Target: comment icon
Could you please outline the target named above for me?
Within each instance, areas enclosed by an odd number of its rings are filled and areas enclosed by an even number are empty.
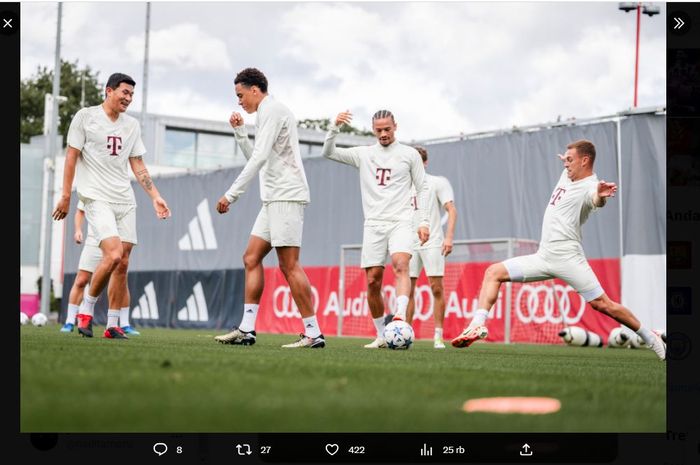
[[[158,456],[162,456],[164,454],[168,451],[168,447],[167,444],[158,442],[160,443],[155,443],[153,446],[153,450]]]

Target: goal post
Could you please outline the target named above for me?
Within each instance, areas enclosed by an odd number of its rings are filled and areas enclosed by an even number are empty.
[[[566,324],[568,315],[562,315],[561,310],[568,312],[572,306],[566,299],[576,299],[575,294],[569,295],[567,286],[559,281],[549,280],[544,282],[528,283],[504,283],[487,322],[490,331],[489,340],[499,342],[561,343],[557,334]],[[449,338],[455,337],[470,322],[478,302],[478,295],[485,270],[490,265],[512,257],[536,253],[539,241],[517,238],[487,238],[453,241],[453,252],[447,257],[443,282],[445,305],[444,337]],[[340,247],[338,295],[341,309],[338,319],[337,335],[374,337],[374,327],[367,303],[367,287],[365,273],[360,266],[361,244],[347,244]],[[417,338],[431,338],[435,327],[432,314],[434,300],[426,276],[422,273],[418,279],[415,294],[415,315],[413,323]],[[382,290],[386,316],[394,312],[396,300],[393,271],[389,260],[385,268]]]

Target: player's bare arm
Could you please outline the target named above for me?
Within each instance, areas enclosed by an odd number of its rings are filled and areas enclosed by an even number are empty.
[[[444,237],[442,249],[442,253],[445,257],[449,255],[452,251],[453,247],[453,240],[455,227],[456,223],[457,213],[453,200],[445,204],[444,207],[448,215],[448,221],[447,230]]]
[[[72,185],[75,173],[76,164],[81,152],[78,149],[68,146],[64,166],[64,175],[61,198],[59,200],[52,215],[54,220],[62,220],[67,216],[69,209]]]
[[[74,239],[77,244],[81,244],[83,239],[82,228],[83,219],[85,215],[84,211],[77,209],[74,219],[74,228],[75,232],[74,235]]]
[[[130,157],[129,160],[132,170],[138,182],[152,199],[153,205],[158,217],[162,219],[166,219],[172,215],[165,201],[160,195],[152,180],[141,155],[135,157]]]

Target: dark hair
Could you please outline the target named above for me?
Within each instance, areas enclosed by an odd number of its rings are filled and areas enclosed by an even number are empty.
[[[256,68],[246,68],[239,72],[235,77],[234,84],[241,84],[247,87],[256,86],[264,93],[267,93],[268,82],[266,77],[261,71]]]
[[[118,88],[121,83],[125,83],[135,87],[135,81],[129,76],[125,74],[121,73],[114,73],[108,78],[106,86],[107,88],[114,89]]]
[[[395,124],[395,121],[394,116],[391,111],[387,110],[379,110],[373,115],[372,120],[373,121],[379,119],[386,118],[390,117]]]
[[[424,147],[420,146],[415,146],[413,147],[417,150],[421,157],[423,162],[426,162],[428,159],[428,155],[427,151]]]
[[[591,160],[591,164],[595,162],[596,152],[595,147],[593,143],[585,139],[581,139],[573,142],[567,145],[567,149],[575,149],[579,155],[583,156],[585,155],[589,156]]]

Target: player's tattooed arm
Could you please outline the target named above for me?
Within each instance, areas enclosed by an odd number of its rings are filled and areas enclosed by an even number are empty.
[[[143,161],[143,156],[130,157],[130,159],[132,164],[132,168],[137,179],[140,184],[146,192],[150,192],[153,188],[153,182]]]

